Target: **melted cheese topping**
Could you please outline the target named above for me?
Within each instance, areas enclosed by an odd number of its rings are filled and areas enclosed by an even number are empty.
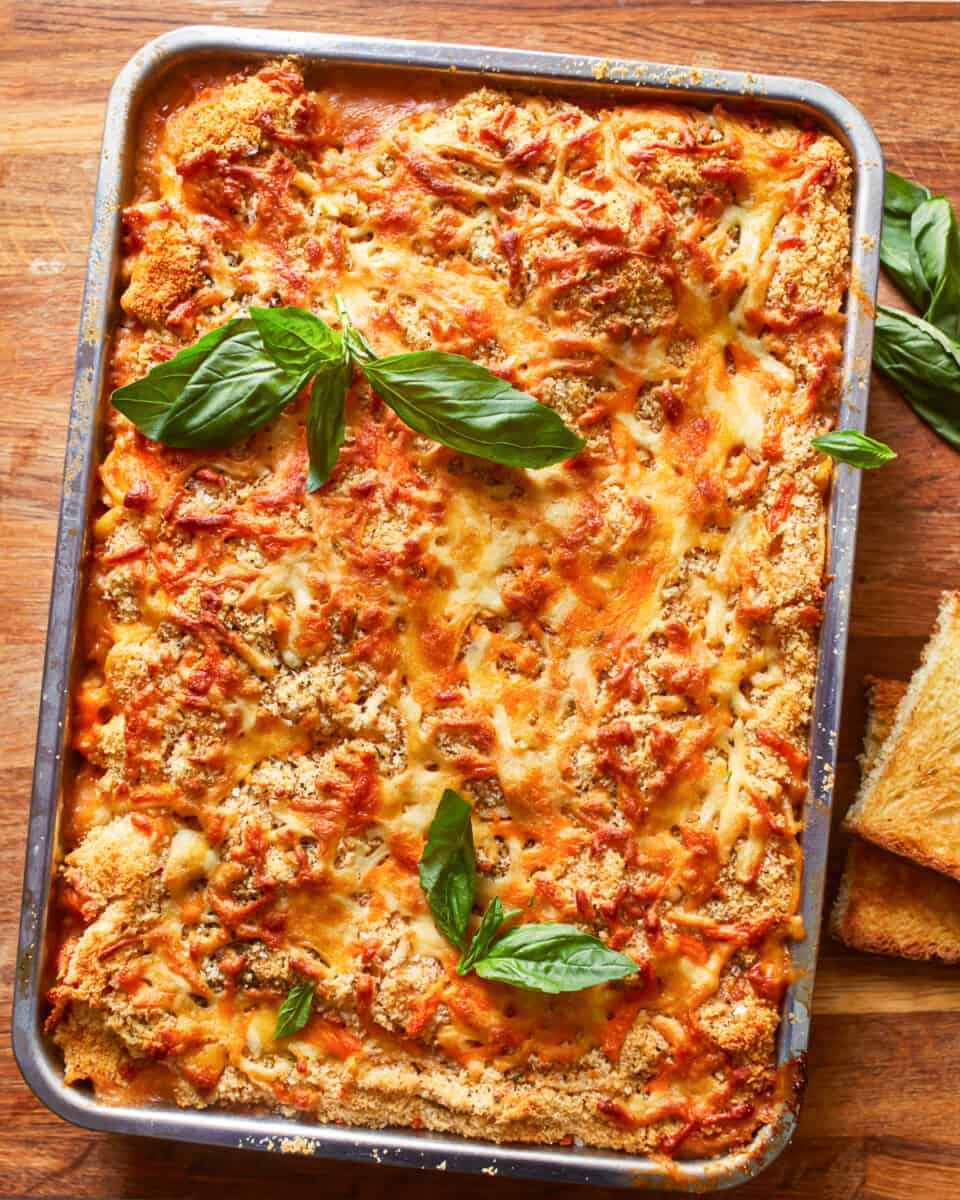
[[[83,762],[65,805],[61,949],[50,1024],[65,1051],[68,1079],[89,1078],[106,1099],[258,1105],[366,1124],[403,1123],[514,1140],[570,1140],[671,1154],[710,1152],[748,1140],[779,1099],[773,1044],[797,921],[800,821],[824,553],[824,469],[808,440],[827,426],[836,398],[847,268],[849,164],[834,139],[771,115],[634,103],[610,107],[426,81],[414,97],[374,76],[325,74],[309,83],[290,63],[173,81],[144,118],[134,200],[125,211],[123,320],[116,333],[112,383],[121,385],[255,302],[307,305],[333,321],[335,291],[381,354],[430,346],[469,355],[558,410],[589,442],[574,460],[537,473],[506,469],[450,452],[409,431],[356,379],[348,399],[346,442],[328,485],[307,496],[303,397],[248,442],[219,453],[159,447],[113,411],[84,610],[86,671],[73,699],[73,740]],[[426,830],[445,786],[471,799],[480,870],[479,905],[496,893],[531,919],[575,922],[638,961],[637,977],[557,999],[455,974],[456,955],[429,918],[416,869]],[[297,978],[316,983],[315,1013],[300,1033],[275,1041],[276,1009]]]

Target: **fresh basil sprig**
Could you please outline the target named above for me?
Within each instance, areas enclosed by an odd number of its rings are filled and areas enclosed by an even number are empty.
[[[631,958],[607,947],[600,939],[573,926],[554,922],[526,923],[500,932],[504,923],[521,914],[519,909],[504,909],[498,896],[490,902],[467,950],[466,931],[475,897],[476,865],[469,804],[452,789],[445,790],[430,827],[419,865],[421,883],[438,929],[462,952],[456,968],[461,976],[473,971],[484,978],[551,994],[578,990],[633,975],[639,968]]]
[[[114,391],[112,401],[144,434],[166,445],[195,449],[221,448],[245,439],[277,415],[313,379],[306,427],[309,461],[308,490],[315,491],[328,480],[344,438],[344,406],[355,363],[376,392],[409,427],[451,448],[512,467],[539,468],[565,460],[586,444],[554,412],[476,363],[460,355],[423,351],[378,358],[366,338],[352,324],[341,297],[336,297],[341,329],[336,331],[314,313],[296,306],[250,309],[250,317],[232,320],[151,370],[145,377]]]
[[[877,468],[897,457],[896,453],[887,445],[855,430],[837,430],[812,438],[812,446],[836,460],[861,469],[872,469]]]
[[[311,1017],[315,986],[313,982],[301,980],[294,984],[289,991],[278,1011],[274,1035],[275,1039],[286,1037],[302,1029]]]

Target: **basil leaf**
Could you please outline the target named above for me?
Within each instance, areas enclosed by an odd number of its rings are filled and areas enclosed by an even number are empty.
[[[923,311],[926,307],[929,297],[923,277],[915,271],[914,260],[915,252],[910,231],[910,221],[904,218],[892,218],[884,214],[882,226],[880,257],[884,267],[899,290],[918,310]]]
[[[551,923],[528,923],[509,929],[474,965],[475,972],[483,978],[543,992],[556,993],[579,990],[601,983],[622,978],[637,972],[638,966],[632,959],[608,947],[597,938],[571,925]]]
[[[299,981],[292,986],[278,1011],[274,1034],[275,1039],[286,1037],[302,1029],[311,1017],[315,986],[313,982]]]
[[[915,251],[911,234],[911,218],[914,211],[931,196],[929,190],[888,170],[885,177],[884,208],[880,250],[881,261],[897,286],[918,309],[924,310],[930,297],[922,272],[916,273],[914,266]]]
[[[926,321],[903,311],[879,306],[875,325],[874,364],[888,375],[918,414],[943,438],[960,450],[960,344]]]
[[[253,321],[236,318],[205,334],[195,343],[177,352],[172,358],[151,368],[145,376],[113,391],[111,401],[116,409],[129,418],[146,436],[156,439],[170,407],[179,397],[195,371],[218,345],[231,338],[254,329]]]
[[[155,436],[169,446],[202,449],[225,447],[242,440],[266,423],[293,399],[306,382],[307,374],[290,374],[275,364],[264,350],[258,333],[254,329],[223,342],[196,369],[177,400],[169,409]]]
[[[956,389],[960,381],[960,344],[923,319],[902,310],[879,305],[875,325],[875,356],[878,366],[898,382],[900,376],[917,379],[935,388],[948,391]]]
[[[451,448],[508,466],[538,468],[565,460],[584,447],[584,441],[567,428],[558,414],[463,356],[433,351],[422,351],[391,356],[360,364],[373,388],[409,427]]]
[[[419,878],[437,926],[452,943],[462,950],[466,948],[466,930],[474,900],[476,880],[476,864],[472,830],[470,805],[455,791],[446,789],[429,828],[425,846],[419,862]]]
[[[307,492],[314,492],[326,483],[336,463],[345,434],[344,419],[345,398],[350,374],[349,363],[342,358],[317,374],[313,381],[306,425],[306,432],[309,460]]]
[[[376,355],[369,342],[362,333],[353,326],[343,298],[340,294],[336,294],[335,301],[341,323],[341,335],[348,348],[349,353],[356,362],[361,363],[375,359]]]
[[[495,897],[488,906],[472,939],[468,950],[460,959],[457,965],[458,975],[465,975],[471,970],[478,959],[486,954],[500,926],[506,921],[520,914],[521,910],[516,908],[504,909],[499,897]]]
[[[924,186],[901,176],[888,168],[885,173],[884,210],[892,214],[910,216],[917,207],[931,196],[930,191]]]
[[[877,468],[897,457],[896,453],[887,445],[854,430],[836,430],[814,438],[811,444],[817,449],[838,461],[843,462],[860,469],[870,469]]]
[[[340,359],[342,342],[340,334],[309,310],[293,306],[273,308],[250,308],[250,314],[260,335],[264,349],[278,366],[290,373],[308,373],[319,370],[323,364]]]
[[[918,262],[931,297],[925,316],[926,320],[954,339],[960,338],[960,232],[955,214],[948,200],[941,195],[930,199],[918,206],[911,217],[911,235]]]

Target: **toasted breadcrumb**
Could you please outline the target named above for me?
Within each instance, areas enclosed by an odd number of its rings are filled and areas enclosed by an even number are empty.
[[[146,325],[162,326],[175,306],[189,297],[200,284],[202,277],[198,267],[201,252],[188,238],[181,226],[176,221],[159,221],[149,225],[143,250],[133,258],[131,279],[121,298],[122,309]]]

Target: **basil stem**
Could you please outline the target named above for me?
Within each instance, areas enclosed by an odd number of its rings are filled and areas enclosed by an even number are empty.
[[[361,332],[354,327],[350,319],[349,314],[342,296],[337,293],[335,300],[341,325],[341,334],[353,360],[360,364],[376,359],[376,355],[369,342]]]
[[[476,961],[486,954],[501,925],[506,921],[520,914],[521,910],[514,908],[504,909],[500,897],[494,897],[485,911],[478,928],[471,940],[469,948],[461,957],[457,965],[457,973],[464,976],[472,969]]]

